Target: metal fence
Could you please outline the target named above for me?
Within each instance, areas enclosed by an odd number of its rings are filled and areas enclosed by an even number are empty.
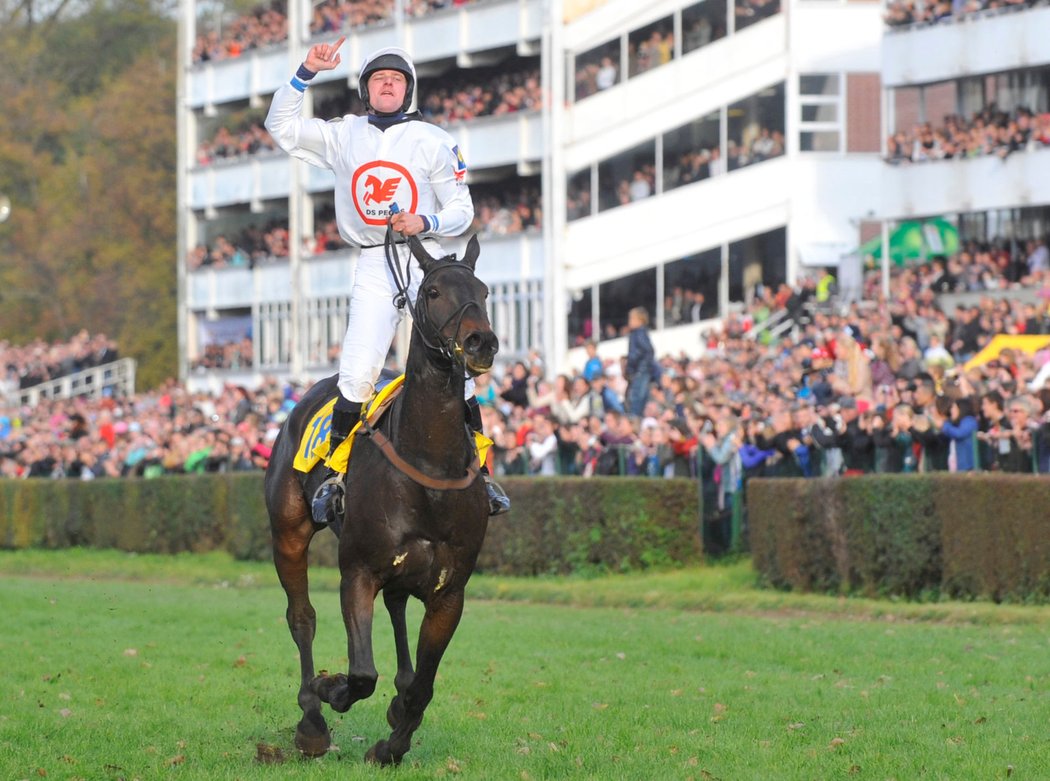
[[[19,389],[8,394],[8,403],[20,406],[35,406],[44,400],[83,397],[94,399],[110,396],[115,397],[125,397],[133,395],[135,390],[136,361],[131,358],[124,358],[116,361],[57,378],[26,388]]]

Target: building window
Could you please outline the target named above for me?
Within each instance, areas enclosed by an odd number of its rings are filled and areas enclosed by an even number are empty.
[[[593,319],[594,315],[593,310],[592,288],[570,291],[568,305],[569,307],[567,325],[570,346],[581,346],[595,337]]]
[[[799,76],[800,136],[800,152],[838,152],[843,150],[842,135],[844,115],[843,106],[843,87],[841,74],[804,74]]]
[[[655,192],[655,140],[651,140],[617,155],[598,164],[598,202],[599,212],[645,199]]]
[[[261,366],[271,368],[291,364],[291,302],[273,302],[259,304],[257,315],[257,327],[254,331]]]
[[[601,322],[601,339],[609,339],[626,335],[627,316],[630,309],[637,306],[645,307],[654,323],[656,312],[656,268],[651,268],[599,285],[599,315]]]
[[[609,88],[622,81],[622,72],[620,60],[621,43],[619,37],[575,57],[575,78],[574,99],[578,101]]]
[[[714,248],[686,258],[668,263],[664,266],[664,326],[668,327],[697,322],[718,316],[719,310],[719,285],[722,273],[722,248]]]
[[[569,175],[567,184],[566,217],[568,222],[590,216],[595,213],[592,198],[592,169],[588,167]]]
[[[663,190],[667,191],[711,176],[711,163],[713,155],[716,159],[720,153],[720,142],[721,112],[715,112],[668,132],[663,137]]]
[[[731,171],[776,157],[784,154],[785,89],[782,82],[762,90],[729,106],[727,114],[727,135],[726,164],[721,166],[712,166],[713,172],[725,170],[725,165]]]
[[[306,314],[307,349],[307,365],[316,367],[337,365],[349,315],[349,296],[339,296],[331,298],[310,299],[305,302]]]
[[[672,17],[668,17],[629,33],[628,40],[629,70],[631,78],[670,62],[674,56],[674,26]]]
[[[683,9],[681,13],[683,34],[682,51],[685,54],[701,48],[726,36],[726,2],[718,0],[705,0],[695,5]]]
[[[735,26],[735,31],[740,31],[751,25],[770,17],[780,12],[781,8],[780,0],[735,0],[734,4]]]
[[[786,283],[787,275],[786,229],[779,228],[772,231],[743,239],[729,244],[729,301],[750,304],[763,291],[767,290],[775,293],[781,285]]]

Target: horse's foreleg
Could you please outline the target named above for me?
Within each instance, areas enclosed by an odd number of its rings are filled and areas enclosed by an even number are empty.
[[[369,697],[375,690],[378,674],[374,664],[372,644],[372,627],[375,599],[378,592],[378,584],[372,576],[367,574],[344,575],[341,582],[341,606],[348,639],[349,671],[347,675],[325,676],[315,679],[311,688],[337,712],[347,712],[354,702]]]
[[[458,625],[463,609],[464,595],[461,589],[457,592],[447,592],[430,600],[426,606],[426,612],[420,628],[416,662],[416,673],[403,693],[399,693],[399,719],[388,740],[378,742],[367,753],[366,760],[386,764],[398,764],[411,746],[411,737],[422,721],[424,712],[433,696],[433,685],[441,659]]]
[[[397,693],[391,702],[387,712],[387,720],[391,728],[395,728],[403,719],[402,696],[414,677],[414,672],[408,640],[406,617],[407,594],[394,595],[384,591],[384,601],[390,617],[394,635],[397,664],[397,672],[395,678],[395,688]]]
[[[296,730],[295,745],[307,756],[323,755],[331,745],[331,736],[320,710],[321,701],[310,686],[315,674],[312,647],[316,629],[316,612],[309,599],[307,565],[307,551],[314,532],[308,516],[297,526],[287,526],[274,533],[274,558],[276,571],[286,594],[288,603],[286,617],[292,637],[299,651],[301,674],[298,702],[303,714]]]

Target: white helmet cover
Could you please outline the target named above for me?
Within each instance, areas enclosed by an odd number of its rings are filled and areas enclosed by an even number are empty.
[[[367,56],[361,65],[358,81],[359,94],[367,109],[372,110],[369,100],[368,89],[368,81],[372,74],[380,70],[395,70],[404,74],[407,81],[407,87],[404,101],[399,112],[406,112],[411,105],[415,96],[416,72],[410,55],[403,49],[396,47],[387,47],[378,50]]]

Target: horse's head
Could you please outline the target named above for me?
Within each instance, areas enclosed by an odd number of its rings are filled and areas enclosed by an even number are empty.
[[[490,370],[500,342],[491,328],[485,304],[489,288],[473,274],[480,249],[476,235],[469,240],[463,260],[458,262],[453,256],[433,258],[415,237],[410,237],[408,243],[424,274],[418,292],[413,316],[423,342],[430,348],[438,350],[455,365],[462,367],[474,377]]]

